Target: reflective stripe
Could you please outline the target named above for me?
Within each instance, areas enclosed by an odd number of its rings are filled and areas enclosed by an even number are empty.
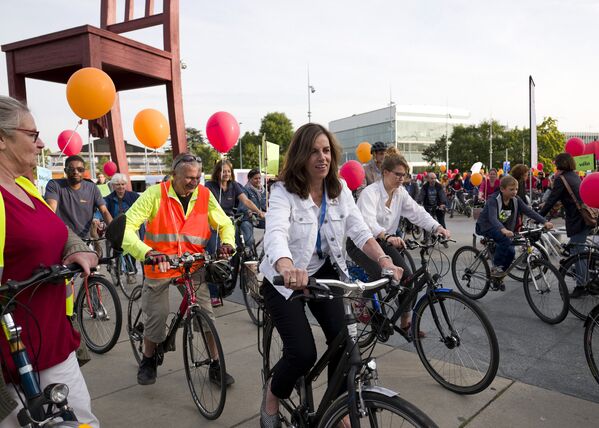
[[[201,238],[196,236],[192,236],[184,234],[164,234],[166,233],[155,234],[150,232],[146,232],[145,239],[155,242],[176,242],[178,237],[180,242],[184,242],[196,245],[206,246],[209,240],[210,239]]]

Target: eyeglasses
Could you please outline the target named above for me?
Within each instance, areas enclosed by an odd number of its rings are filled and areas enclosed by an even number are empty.
[[[201,164],[202,162],[201,158],[198,156],[194,156],[190,154],[187,154],[182,157],[175,162],[173,166],[173,170],[175,170],[178,165],[182,163],[187,163],[196,162]]]
[[[396,172],[394,171],[388,171],[391,173],[396,174],[394,175],[398,178],[403,178],[407,176],[407,173]]]
[[[30,136],[33,137],[33,143],[37,143],[36,142],[39,136],[40,131],[36,130],[32,130],[20,128],[9,128],[11,129],[25,133]]]
[[[65,170],[68,174],[72,174],[76,172],[83,173],[85,172],[85,168],[83,167],[69,167],[65,168]]]

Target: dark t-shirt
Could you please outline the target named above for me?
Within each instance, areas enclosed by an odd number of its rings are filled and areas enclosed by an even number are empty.
[[[206,183],[206,187],[211,191],[225,213],[230,216],[234,215],[234,210],[238,207],[239,196],[244,193],[243,187],[238,183],[234,181],[230,181],[226,192],[222,190],[217,182],[212,180]]]
[[[427,189],[427,197],[426,206],[429,207],[436,207],[437,205],[437,190],[435,186],[431,186],[429,185]]]
[[[52,199],[58,202],[56,213],[63,222],[82,238],[88,238],[91,224],[95,210],[101,206],[105,205],[105,202],[98,187],[93,183],[83,180],[81,182],[81,187],[77,190],[72,189],[69,185],[67,179],[58,179],[49,181],[46,187],[45,197],[46,201]]]
[[[505,225],[510,223],[511,220],[514,215],[514,200],[512,199],[511,198],[507,205],[502,201],[501,208],[498,213],[498,218],[501,223]]]
[[[9,279],[21,281],[30,277],[41,264],[48,266],[61,263],[63,250],[67,239],[67,229],[61,220],[42,202],[34,197],[29,197],[35,208],[29,207],[0,186],[5,206],[6,233],[5,237],[4,260],[5,264],[1,279],[2,285]],[[57,284],[44,283],[34,287],[30,287],[19,294],[16,299],[18,303],[13,312],[14,319],[23,329],[21,336],[36,371],[46,369],[64,361],[79,346],[79,336],[72,327],[66,316],[66,289],[64,281]],[[2,370],[6,381],[18,380],[18,375],[13,361],[10,355],[7,341],[3,337],[0,343],[2,355]]]

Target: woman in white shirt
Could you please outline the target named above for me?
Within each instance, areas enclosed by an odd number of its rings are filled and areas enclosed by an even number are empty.
[[[403,239],[395,235],[401,218],[406,217],[410,222],[426,231],[431,231],[449,238],[451,233],[444,228],[421,206],[408,194],[403,184],[403,180],[409,173],[409,166],[405,158],[397,153],[392,147],[387,153],[382,164],[382,179],[366,187],[360,195],[357,205],[366,223],[385,253],[390,256],[394,264],[403,268],[405,277],[413,273],[400,252],[404,245]],[[346,244],[347,252],[351,259],[365,270],[371,281],[380,278],[381,272],[380,266],[372,261],[355,243],[350,236]],[[410,325],[410,312],[406,312],[401,316],[400,328],[408,330]]]
[[[279,176],[280,180],[272,186],[269,202],[264,239],[265,257],[260,267],[265,276],[263,290],[266,307],[283,342],[284,347],[282,359],[274,366],[274,376],[266,383],[261,412],[261,427],[277,427],[281,425],[277,415],[279,399],[289,397],[298,378],[306,374],[316,361],[317,353],[309,322],[305,313],[304,302],[300,300],[288,300],[294,291],[303,289],[308,285],[308,276],[331,279],[347,279],[348,273],[343,254],[344,239],[349,236],[358,247],[380,267],[394,270],[397,280],[402,276],[402,269],[394,265],[375,240],[355,204],[347,185],[338,177],[339,145],[332,134],[321,125],[309,123],[299,128],[294,135],[288,150],[283,168]],[[329,344],[344,327],[344,311],[341,299],[333,299],[328,301],[307,303],[310,310],[322,328]],[[284,286],[272,286],[273,278],[280,274],[284,280]],[[329,365],[329,377],[333,372],[336,365],[334,358]]]

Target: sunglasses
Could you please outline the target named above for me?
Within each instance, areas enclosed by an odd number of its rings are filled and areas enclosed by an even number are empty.
[[[77,172],[81,173],[81,174],[85,172],[85,168],[83,167],[68,167],[64,170],[69,174],[71,174]]]
[[[187,163],[196,162],[201,164],[202,162],[201,158],[198,156],[194,156],[189,154],[182,157],[174,163],[173,168],[174,171],[178,165],[182,163]]]

